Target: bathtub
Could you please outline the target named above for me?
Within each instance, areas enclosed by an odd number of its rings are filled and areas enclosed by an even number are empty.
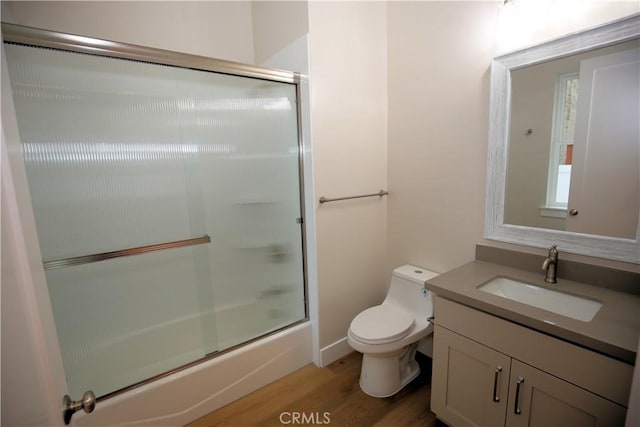
[[[77,426],[116,425],[181,426],[207,414],[280,378],[312,362],[312,338],[311,323],[307,321],[272,334],[251,343],[139,387],[98,402],[93,413],[89,414],[79,411],[73,417],[72,424]]]

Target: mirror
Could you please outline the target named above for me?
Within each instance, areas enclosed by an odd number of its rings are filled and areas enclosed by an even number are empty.
[[[555,242],[564,251],[640,264],[640,124],[640,14],[622,20],[498,57],[492,62],[489,148],[485,235],[489,239],[546,248]]]

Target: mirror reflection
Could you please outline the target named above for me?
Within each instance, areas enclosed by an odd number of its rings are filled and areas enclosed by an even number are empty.
[[[503,222],[509,224],[621,238],[634,239],[639,235],[640,189],[640,39],[516,69],[511,71],[511,95],[508,157]]]

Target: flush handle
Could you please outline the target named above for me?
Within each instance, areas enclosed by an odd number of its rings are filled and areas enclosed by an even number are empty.
[[[96,403],[96,399],[95,394],[91,391],[86,391],[83,396],[82,400],[76,401],[72,401],[69,395],[65,395],[63,398],[63,416],[65,425],[69,425],[72,415],[79,410],[82,409],[87,413],[91,413],[95,408]]]
[[[494,374],[494,379],[493,398],[493,402],[500,402],[499,393],[498,386],[499,388],[499,379],[501,375],[502,370],[502,366],[498,366]]]

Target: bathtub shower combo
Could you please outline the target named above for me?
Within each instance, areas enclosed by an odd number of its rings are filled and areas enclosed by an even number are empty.
[[[57,33],[10,28],[24,37],[13,43],[4,27],[6,57],[37,232],[69,393],[76,398],[89,389],[102,399],[306,319],[301,140],[299,124],[299,75],[186,55],[91,39],[84,41]]]

